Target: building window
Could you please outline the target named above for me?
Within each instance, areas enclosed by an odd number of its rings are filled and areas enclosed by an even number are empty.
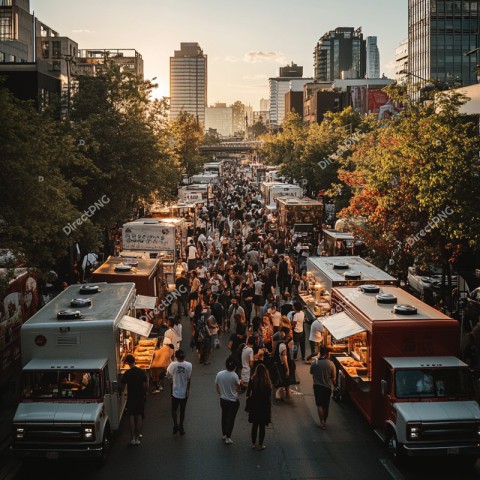
[[[0,0],[0,7],[5,7],[12,6],[12,0]]]
[[[0,41],[13,40],[13,29],[11,12],[7,11],[0,11]]]
[[[61,71],[61,61],[60,61],[57,60],[52,62],[52,70],[55,71]]]
[[[52,44],[52,58],[61,58],[61,42],[59,41],[53,41]]]
[[[49,41],[42,41],[41,44],[42,58],[44,59],[48,59],[49,57],[49,45],[50,47]]]

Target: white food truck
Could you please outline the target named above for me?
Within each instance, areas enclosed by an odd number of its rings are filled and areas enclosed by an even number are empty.
[[[134,311],[135,287],[133,283],[99,284],[71,285],[29,319],[21,328],[22,358],[22,392],[13,422],[12,455],[21,458],[44,458],[51,459],[81,457],[94,458],[100,463],[104,463],[109,453],[112,435],[118,428],[126,403],[126,397],[120,390],[122,359],[141,337],[148,337],[153,325],[129,316]]]
[[[281,197],[290,196],[299,198],[303,198],[303,188],[297,185],[282,183],[277,182],[262,182],[261,187],[262,195],[266,206],[273,206],[276,210],[276,201],[277,197]]]

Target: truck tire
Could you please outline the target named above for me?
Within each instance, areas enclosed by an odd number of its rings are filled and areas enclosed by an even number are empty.
[[[98,467],[101,467],[105,465],[109,456],[111,448],[111,441],[112,441],[110,429],[108,425],[107,425],[104,432],[102,442],[102,449],[101,456],[95,460]]]
[[[396,434],[392,428],[390,428],[387,433],[385,442],[388,450],[390,454],[395,461],[400,461],[398,460],[402,457],[401,452]]]

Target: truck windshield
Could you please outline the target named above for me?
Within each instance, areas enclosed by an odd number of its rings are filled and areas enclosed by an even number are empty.
[[[88,398],[96,398],[100,397],[101,391],[100,372],[96,371],[60,371],[44,371],[24,372],[23,377],[22,387],[23,398],[30,399],[65,399]]]
[[[463,397],[473,395],[473,382],[469,370],[463,368],[437,369],[421,369],[399,370],[395,372],[395,389],[397,398],[422,398]]]

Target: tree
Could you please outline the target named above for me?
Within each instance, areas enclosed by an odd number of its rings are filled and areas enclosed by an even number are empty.
[[[252,125],[250,129],[250,132],[253,137],[256,138],[261,136],[267,134],[268,130],[266,126],[260,121],[258,121]]]
[[[69,225],[75,225],[76,237],[82,238],[89,234],[89,226],[83,223],[79,224],[75,223],[83,213],[76,205],[81,197],[81,191],[75,179],[66,176],[65,172],[74,171],[76,166],[82,164],[88,169],[92,167],[91,163],[79,153],[76,139],[65,132],[60,123],[36,111],[31,104],[16,100],[6,89],[0,89],[0,141],[2,148],[0,175],[0,184],[4,186],[0,200],[1,219],[5,225],[2,231],[2,245],[12,250],[16,256],[23,256],[27,266],[37,268],[42,271],[50,270],[58,257],[62,255],[73,242]]]

